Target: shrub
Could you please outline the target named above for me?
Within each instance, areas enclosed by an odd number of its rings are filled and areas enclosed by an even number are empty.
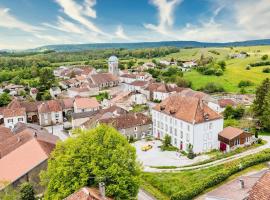
[[[193,147],[190,143],[188,146],[188,152],[187,157],[190,159],[196,158],[194,157],[196,156],[193,151]]]
[[[265,68],[261,71],[264,73],[270,73],[270,68],[268,67],[266,68]]]
[[[266,54],[261,57],[262,60],[267,60],[268,59],[268,55]]]
[[[246,65],[246,70],[250,70],[251,68],[249,64],[247,67]]]
[[[176,193],[171,196],[171,200],[188,200],[192,199],[200,194],[207,189],[216,185],[224,181],[232,175],[242,170],[257,164],[259,164],[270,160],[270,148],[259,153],[255,154],[224,164],[220,165],[221,170],[220,170],[212,175],[205,178],[206,179],[202,182],[198,182],[197,184],[192,185],[192,187],[188,187],[188,188]]]
[[[229,105],[229,106],[226,107],[223,113],[225,119],[238,119],[242,118],[245,112],[245,109],[241,106],[236,107],[238,108],[233,108],[233,107]]]
[[[205,87],[200,90],[202,90],[207,93],[208,93],[224,92],[225,91],[223,87],[222,86],[212,82],[208,83],[207,83]]]
[[[250,66],[252,67],[265,66],[270,65],[270,61],[260,61],[262,62],[251,63]]]
[[[238,85],[239,88],[244,87],[246,87],[254,85],[254,83],[248,80],[241,80]]]

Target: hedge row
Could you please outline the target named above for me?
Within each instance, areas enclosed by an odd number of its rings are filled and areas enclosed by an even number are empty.
[[[201,183],[196,184],[191,188],[181,191],[171,196],[171,200],[188,200],[192,199],[200,194],[207,189],[216,185],[220,183],[228,178],[232,175],[242,170],[257,164],[265,162],[270,160],[270,148],[259,153],[237,160],[224,164],[223,164],[219,167],[224,169],[209,177]]]
[[[264,66],[270,65],[270,61],[263,61],[261,62],[251,63],[250,65],[251,67]]]

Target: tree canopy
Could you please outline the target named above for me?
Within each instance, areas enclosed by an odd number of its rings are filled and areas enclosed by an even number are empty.
[[[106,186],[106,196],[112,196],[116,199],[136,199],[139,188],[140,167],[136,161],[136,151],[120,133],[113,128],[105,125],[101,125],[96,128],[89,130],[76,130],[76,138],[70,138],[63,142],[58,143],[48,162],[48,170],[41,173],[41,179],[44,186],[46,186],[45,199],[62,199],[84,186],[97,186],[99,182],[104,182]]]

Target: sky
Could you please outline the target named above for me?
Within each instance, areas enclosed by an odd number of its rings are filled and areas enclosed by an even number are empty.
[[[43,45],[56,44],[106,43],[127,42],[168,41],[182,40],[180,41],[222,42],[239,41],[270,38],[270,0],[0,0],[0,49],[24,49],[38,47]]]

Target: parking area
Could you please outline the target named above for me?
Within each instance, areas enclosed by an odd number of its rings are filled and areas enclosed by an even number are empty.
[[[142,162],[143,166],[178,166],[176,167],[188,165],[201,161],[205,160],[209,158],[210,157],[206,155],[202,155],[198,156],[192,160],[188,159],[187,157],[182,155],[177,152],[173,151],[161,151],[159,147],[159,146],[163,145],[161,141],[157,140],[149,141],[141,140],[136,142],[132,145],[136,148],[137,157],[140,162]],[[150,144],[152,147],[150,150],[146,151],[142,151],[142,147],[146,146],[146,145]]]
[[[53,134],[54,135],[58,136],[62,141],[67,139],[69,136],[70,135],[63,130],[63,126],[62,124],[60,125],[49,126],[45,127],[48,131],[48,132]]]

